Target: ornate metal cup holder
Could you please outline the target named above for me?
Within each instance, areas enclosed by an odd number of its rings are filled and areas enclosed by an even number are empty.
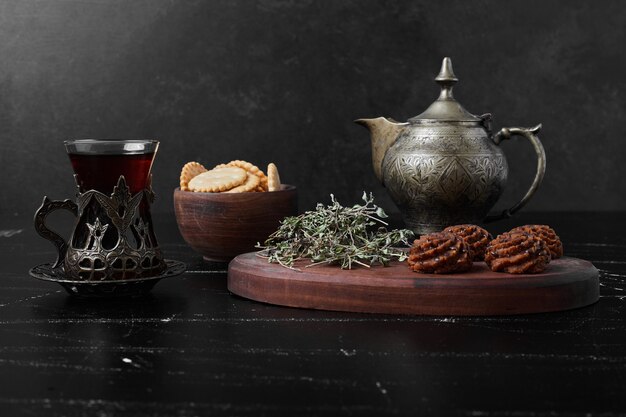
[[[90,297],[132,296],[146,293],[162,278],[181,274],[187,266],[181,262],[164,259],[153,230],[149,207],[155,197],[151,187],[151,176],[146,187],[133,195],[124,176],[120,175],[117,184],[110,195],[94,190],[82,191],[75,175],[78,189],[76,204],[72,200],[53,201],[45,197],[41,206],[37,211],[34,219],[36,231],[54,244],[57,250],[56,262],[38,265],[30,270],[30,275],[38,279],[60,283],[71,295]],[[48,228],[45,221],[49,214],[60,209],[68,210],[77,217],[72,234],[68,242]]]
[[[44,281],[55,282],[59,284],[71,295],[86,297],[110,297],[139,296],[148,293],[159,280],[170,277],[182,274],[186,269],[186,265],[182,262],[165,259],[166,268],[160,274],[153,276],[129,279],[115,280],[91,281],[80,281],[68,279],[62,266],[54,268],[52,263],[46,263],[33,267],[28,273],[33,277]]]

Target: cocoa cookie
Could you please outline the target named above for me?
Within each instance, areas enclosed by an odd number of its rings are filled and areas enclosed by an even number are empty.
[[[563,256],[563,247],[560,238],[552,228],[546,225],[525,225],[513,228],[510,232],[519,231],[525,232],[538,237],[546,243],[550,252],[552,260]]]
[[[493,240],[493,236],[485,229],[476,225],[468,224],[460,224],[462,225],[449,226],[442,231],[455,234],[457,236],[462,238],[469,246],[472,252],[472,259],[475,261],[480,261],[484,260],[485,249],[491,240]]]
[[[485,256],[485,261],[492,271],[499,272],[505,272],[513,274],[528,274],[539,273],[545,270],[551,258],[547,245],[544,241],[533,235],[523,232],[507,232],[500,235],[490,242],[486,249]]]
[[[471,251],[467,243],[461,238],[452,233],[444,232],[439,232],[421,236],[419,239],[415,240],[409,252],[408,262],[410,269],[416,272],[442,274],[468,271],[472,266],[472,262]]]

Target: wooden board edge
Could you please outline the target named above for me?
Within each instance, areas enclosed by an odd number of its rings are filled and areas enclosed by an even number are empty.
[[[599,300],[599,284],[598,271],[592,265],[584,279],[578,278],[573,281],[550,286],[524,289],[483,288],[479,291],[462,287],[420,288],[379,288],[375,290],[368,286],[358,285],[343,285],[334,283],[285,279],[251,274],[236,258],[229,265],[227,284],[229,291],[242,297],[270,304],[300,308],[365,313],[388,314],[466,316],[509,315],[552,312],[580,308],[593,304]]]

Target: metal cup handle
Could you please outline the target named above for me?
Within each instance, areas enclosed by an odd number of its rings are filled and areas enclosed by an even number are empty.
[[[546,158],[544,149],[542,143],[536,135],[540,130],[543,125],[540,124],[532,128],[520,128],[516,127],[510,128],[503,128],[493,138],[495,144],[498,145],[504,140],[516,135],[522,136],[529,140],[533,146],[537,156],[537,170],[533,181],[530,187],[522,199],[510,208],[502,211],[500,214],[487,216],[484,221],[485,223],[511,217],[516,212],[520,210],[530,199],[534,194],[542,182],[545,173],[546,163]]]
[[[34,220],[34,225],[37,232],[42,237],[51,241],[55,246],[57,250],[57,258],[53,266],[54,269],[59,266],[64,260],[68,244],[61,236],[47,227],[45,223],[45,220],[49,214],[59,209],[64,209],[69,211],[76,216],[78,216],[78,205],[69,199],[61,201],[59,200],[55,201],[51,200],[46,196],[43,200],[42,204],[35,213]]]

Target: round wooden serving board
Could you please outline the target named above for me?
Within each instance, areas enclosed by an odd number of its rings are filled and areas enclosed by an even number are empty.
[[[427,315],[503,315],[558,311],[582,307],[596,302],[599,298],[598,271],[590,262],[575,258],[565,257],[552,261],[544,273],[530,275],[517,275],[491,272],[484,262],[475,262],[472,270],[466,273],[442,275],[420,274],[410,271],[405,263],[396,262],[387,267],[377,266],[369,268],[361,267],[350,270],[342,270],[336,266],[321,265],[305,268],[306,262],[296,265],[301,272],[285,268],[277,264],[271,264],[254,253],[248,253],[238,256],[230,262],[228,272],[228,289],[235,294],[253,300],[291,307],[358,312]]]

